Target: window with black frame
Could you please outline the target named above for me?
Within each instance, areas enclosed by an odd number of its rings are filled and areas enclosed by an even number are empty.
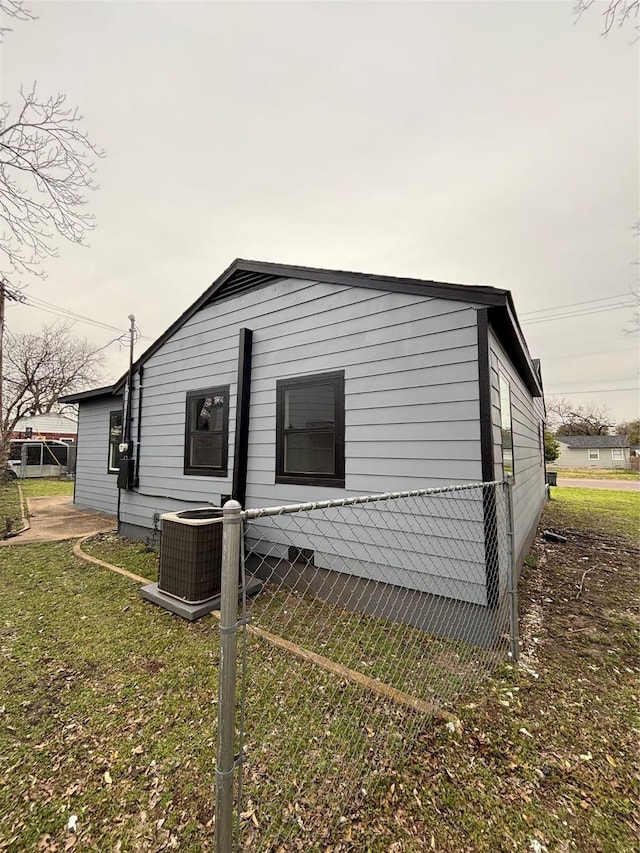
[[[186,393],[186,411],[184,473],[189,475],[220,476],[227,476],[228,448],[228,431],[229,385]]]
[[[344,432],[344,371],[277,381],[277,396],[276,419],[276,482],[281,483],[321,485],[345,487]]]
[[[499,378],[500,407],[501,419],[502,451],[503,473],[505,475],[509,474],[513,476],[515,474],[514,467],[513,435],[512,426],[510,384],[504,375],[500,373]]]
[[[116,411],[111,411],[109,415],[109,444],[108,467],[109,473],[117,473],[119,469],[121,454],[118,446],[122,443],[123,431],[123,414],[121,409]]]

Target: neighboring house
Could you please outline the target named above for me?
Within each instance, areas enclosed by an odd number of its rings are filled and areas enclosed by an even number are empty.
[[[560,454],[554,465],[561,467],[593,468],[616,469],[627,469],[631,468],[629,442],[627,436],[613,435],[603,435],[591,436],[581,435],[573,436],[557,435],[556,439],[560,446]]]
[[[62,398],[80,405],[75,504],[118,513],[120,533],[138,538],[149,537],[161,513],[237,498],[245,507],[260,507],[384,492],[501,480],[506,470],[514,472],[515,542],[520,563],[534,535],[546,495],[543,454],[544,405],[539,364],[532,362],[518,323],[510,292],[498,289],[236,260],[133,365],[133,389],[127,406],[127,375],[113,386]],[[486,607],[489,598],[484,561],[475,580],[460,586],[459,599]],[[484,528],[481,508],[478,528],[471,533],[489,548],[489,535],[495,536],[495,516],[485,507]],[[446,596],[435,572],[426,571],[419,590]],[[118,490],[119,444],[129,437],[131,450]]]
[[[67,443],[75,443],[77,439],[77,421],[66,416],[58,414],[48,414],[46,415],[36,415],[23,417],[18,420],[11,434],[10,439],[40,438],[50,440],[61,440]]]

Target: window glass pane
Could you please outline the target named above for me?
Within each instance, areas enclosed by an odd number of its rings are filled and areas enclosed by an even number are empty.
[[[229,386],[217,386],[197,391],[187,392],[186,399],[186,412],[184,470],[185,474],[222,476],[227,472]]]
[[[41,465],[42,455],[42,444],[32,444],[27,446],[27,457],[26,459],[27,465]]]
[[[334,432],[311,432],[309,433],[290,433],[285,435],[285,453],[284,468],[286,473],[333,474],[335,471]]]
[[[292,388],[285,391],[284,404],[284,429],[307,429],[329,427],[335,426],[335,388],[333,384],[312,384],[306,387]]]
[[[192,430],[196,431],[219,431],[223,429],[224,404],[225,400],[223,395],[216,395],[212,397],[200,397],[194,398],[192,404],[193,408],[192,413]]]
[[[612,449],[612,459],[618,461],[622,461],[624,457],[623,456],[623,450],[621,449]]]
[[[67,448],[68,447],[56,444],[47,444],[43,446],[43,464],[48,465],[67,465]]]
[[[591,460],[599,460],[599,450],[597,449],[590,449],[588,452],[588,458]]]
[[[222,467],[222,433],[211,433],[202,431],[193,433],[191,437],[190,450],[190,467]]]
[[[21,460],[21,452],[22,444],[18,444],[12,443],[10,446],[9,454],[8,458],[11,460]]]
[[[110,413],[109,453],[109,466],[110,470],[117,470],[120,464],[121,454],[119,450],[119,446],[122,441],[123,435],[123,416],[122,411],[115,411]]]
[[[510,387],[508,382],[500,373],[499,378],[500,399],[503,463],[503,474],[513,474],[513,445],[511,415]]]

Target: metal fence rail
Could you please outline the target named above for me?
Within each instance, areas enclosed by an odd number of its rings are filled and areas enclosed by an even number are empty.
[[[243,849],[289,851],[331,844],[349,812],[404,761],[415,739],[436,713],[455,725],[455,706],[509,653],[517,655],[516,573],[513,558],[511,485],[506,482],[377,495],[243,511],[234,501],[225,505],[216,829],[219,853],[233,850],[232,806],[234,770],[242,781],[242,799],[237,805],[236,845]],[[236,630],[244,628],[243,686],[236,715]],[[260,590],[246,598],[237,619],[238,565],[245,577],[244,589]]]

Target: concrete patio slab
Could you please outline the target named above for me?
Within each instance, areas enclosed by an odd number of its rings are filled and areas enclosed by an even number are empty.
[[[0,541],[0,547],[66,540],[115,529],[117,525],[117,517],[76,507],[68,495],[48,496],[28,499],[29,520],[30,524],[29,528],[14,536]]]

